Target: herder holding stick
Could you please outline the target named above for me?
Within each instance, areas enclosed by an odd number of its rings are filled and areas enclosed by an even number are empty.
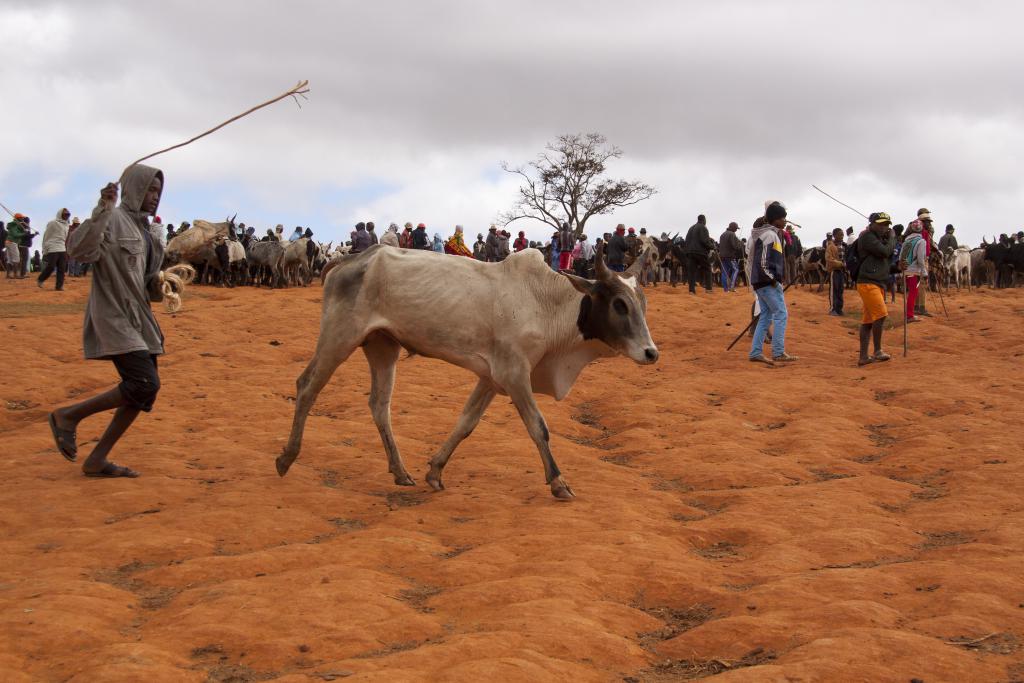
[[[150,412],[160,387],[156,357],[164,353],[163,336],[149,303],[163,300],[161,272],[163,249],[150,235],[149,217],[156,214],[163,188],[163,173],[155,168],[137,164],[127,167],[120,180],[121,204],[116,206],[118,186],[111,183],[101,190],[99,202],[92,214],[67,240],[68,255],[78,262],[94,264],[92,283],[84,320],[83,342],[86,359],[111,360],[121,378],[121,383],[108,391],[71,406],[57,409],[48,417],[58,451],[69,461],[75,462],[78,450],[76,432],[79,423],[91,415],[115,409],[112,421],[82,466],[83,474],[93,477],[138,477],[138,472],[107,460],[110,451],[142,411]]]

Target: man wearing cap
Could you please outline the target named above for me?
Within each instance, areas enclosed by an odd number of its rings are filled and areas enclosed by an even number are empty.
[[[416,228],[412,233],[411,248],[422,250],[432,250],[432,243],[427,233],[425,223],[419,223]]]
[[[928,266],[927,243],[921,232],[921,225],[919,221],[913,221],[908,228],[908,233],[900,252],[900,264],[906,276],[907,306],[905,313],[908,324],[919,322],[920,318],[915,315],[915,305],[921,291],[921,285],[928,282]]]
[[[751,281],[759,309],[759,313],[754,331],[749,361],[772,365],[777,362],[791,362],[799,359],[790,355],[785,351],[785,336],[788,319],[788,311],[786,307],[782,282],[785,274],[784,255],[782,235],[786,222],[787,209],[779,202],[772,202],[767,206],[765,215],[752,235],[753,242],[751,268]],[[763,347],[769,327],[773,326],[772,347],[772,360],[767,359],[763,354]]]
[[[955,228],[952,224],[948,224],[945,229],[945,234],[940,239],[938,243],[939,250],[942,254],[946,254],[951,251],[955,251],[958,247],[958,242],[954,235]]]
[[[44,282],[56,270],[56,291],[62,291],[67,267],[66,241],[68,236],[70,212],[65,207],[57,213],[56,218],[48,223],[44,232],[42,249],[45,266],[37,280],[38,287],[42,289]]]
[[[737,235],[739,227],[736,222],[731,222],[719,238],[719,252],[722,263],[722,270],[721,277],[723,290],[727,292],[734,291],[739,270],[739,263],[743,253],[743,246]]]
[[[911,228],[916,227],[918,232],[925,241],[926,255],[926,261],[930,258],[932,245],[932,219],[928,208],[920,208],[917,213],[917,219],[908,224],[908,233],[911,232]],[[928,281],[926,278],[923,282],[925,287],[919,288],[917,302],[914,311],[915,316],[931,317],[931,315],[926,309],[926,303],[925,303]]]
[[[473,255],[476,260],[481,261],[486,261],[486,243],[483,234],[479,232],[478,238],[473,247]]]
[[[891,269],[891,257],[895,242],[890,217],[884,211],[869,215],[870,224],[861,234],[853,247],[858,250],[859,262],[857,289],[863,304],[863,311],[859,337],[860,347],[858,365],[863,366],[871,363],[888,361],[892,357],[882,349],[882,334],[888,313],[885,303],[885,289]],[[868,355],[869,342],[873,342],[874,354]]]
[[[399,237],[399,247],[406,249],[412,248],[412,236],[413,226],[411,222],[405,222],[403,230]]]
[[[609,270],[622,273],[625,269],[625,259],[627,251],[627,245],[625,239],[626,227],[622,224],[618,224],[614,233],[608,239],[605,256]]]

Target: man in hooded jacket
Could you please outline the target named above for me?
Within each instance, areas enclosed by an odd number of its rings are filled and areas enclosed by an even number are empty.
[[[101,190],[99,202],[92,214],[70,237],[67,245],[68,253],[80,263],[94,263],[92,283],[84,317],[83,342],[85,359],[111,360],[122,380],[118,386],[79,403],[54,410],[48,418],[58,451],[69,461],[76,461],[78,449],[76,435],[77,425],[92,414],[115,409],[113,419],[82,466],[84,475],[95,477],[138,477],[137,472],[109,461],[107,455],[141,412],[151,410],[160,387],[156,357],[164,353],[163,336],[149,303],[162,300],[161,276],[162,248],[149,232],[149,217],[156,214],[163,188],[163,173],[156,168],[135,164],[124,171],[119,182],[122,193],[121,205],[116,205],[118,186],[111,182]]]
[[[37,284],[41,288],[52,272],[56,271],[56,291],[62,291],[67,267],[66,241],[68,236],[70,211],[63,207],[57,214],[55,219],[47,224],[43,237],[42,254],[46,265],[38,277]]]

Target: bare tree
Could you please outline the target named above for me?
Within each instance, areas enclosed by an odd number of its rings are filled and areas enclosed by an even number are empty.
[[[560,135],[556,142],[546,145],[545,151],[526,166],[512,167],[505,161],[500,165],[504,171],[522,176],[524,183],[520,188],[517,200],[512,209],[499,215],[499,220],[506,225],[521,219],[537,220],[559,229],[563,221],[568,221],[578,237],[583,233],[586,223],[592,216],[610,214],[617,208],[633,205],[656,194],[656,188],[638,181],[616,180],[603,177],[608,160],[622,156],[622,150],[609,144],[604,136],[599,133]]]

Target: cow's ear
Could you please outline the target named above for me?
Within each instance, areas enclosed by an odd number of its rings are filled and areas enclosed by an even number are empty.
[[[592,294],[595,288],[597,283],[593,281],[562,271],[560,274],[567,278],[576,290],[586,295]]]

